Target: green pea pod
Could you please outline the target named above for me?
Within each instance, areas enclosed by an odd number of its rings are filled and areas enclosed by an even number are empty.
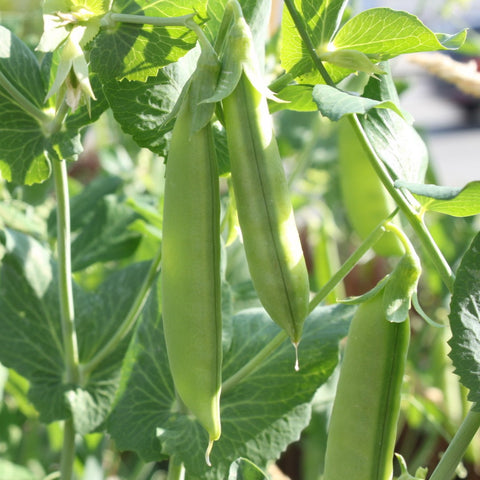
[[[402,384],[409,342],[410,331],[408,317],[401,323],[387,322],[383,302],[383,289],[378,294],[359,305],[350,327],[330,422],[326,452],[324,480],[388,480],[392,479],[393,460]]]
[[[379,179],[370,163],[366,153],[347,117],[343,117],[339,122],[339,170],[342,195],[348,219],[352,227],[361,238],[365,239],[381,221],[385,219],[395,209],[396,205]],[[376,253],[383,256],[401,256],[404,252],[403,246],[397,236],[391,232],[386,232],[373,248]]]
[[[309,287],[308,275],[281,159],[273,130],[273,124],[265,95],[251,81],[252,76],[259,77],[254,58],[250,57],[250,64],[246,66],[245,50],[253,56],[252,40],[243,17],[237,20],[237,24],[229,33],[230,42],[225,54],[227,62],[242,62],[242,70],[235,88],[223,101],[223,107],[231,169],[231,174],[239,221],[250,274],[261,303],[274,321],[287,332],[296,346],[300,340],[304,321],[308,313]]]
[[[198,109],[210,109],[210,118],[215,105],[198,106],[198,96],[215,87],[216,72],[211,63],[202,58],[184,96],[173,130],[166,169],[164,201],[162,255],[162,295],[163,319],[168,358],[176,390],[180,398],[208,432],[210,441],[207,451],[207,460],[213,442],[220,437],[221,431],[219,406],[221,385],[222,339],[220,265],[220,217],[219,186],[212,128],[207,115],[200,115]]]

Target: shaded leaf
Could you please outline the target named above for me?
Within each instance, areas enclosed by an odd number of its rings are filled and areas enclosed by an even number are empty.
[[[450,305],[450,322],[452,337],[449,341],[451,349],[449,355],[452,360],[456,373],[460,378],[461,383],[469,390],[468,399],[476,404],[475,408],[478,412],[480,405],[480,234],[477,234],[463,258],[456,274],[454,289]]]
[[[28,395],[44,422],[66,419],[72,415],[77,432],[83,434],[93,431],[102,423],[110,408],[118,385],[122,360],[129,341],[128,335],[84,382],[82,386],[67,384],[64,380],[65,368],[58,288],[57,266],[46,249],[36,241],[18,233],[8,231],[7,252],[3,259],[0,274],[0,361],[29,380],[30,384]],[[86,362],[112,337],[131,306],[148,268],[147,263],[133,265],[110,276],[95,293],[87,293],[74,284],[75,317],[80,361]]]
[[[3,177],[8,181],[21,184],[31,184],[44,181],[50,174],[50,165],[44,154],[47,145],[47,141],[39,123],[28,114],[14,101],[0,83],[0,132],[2,140],[0,144],[0,170]],[[39,65],[34,55],[24,43],[4,27],[0,26],[0,74],[4,76],[9,83],[34,106],[41,110],[46,91]]]
[[[192,417],[175,412],[175,399],[162,332],[162,324],[157,305],[152,302],[145,311],[127,356],[119,399],[108,422],[108,428],[120,449],[136,450],[144,460],[158,460],[162,454],[175,455],[176,460],[184,463],[188,474],[208,479],[224,479],[232,462],[241,456],[261,466],[281,453],[289,443],[297,439],[302,429],[308,424],[311,409],[310,402],[316,390],[329,376],[337,363],[338,340],[345,335],[354,307],[340,306],[318,308],[307,321],[305,334],[300,346],[300,372],[294,371],[295,353],[288,339],[264,364],[241,383],[224,392],[221,402],[222,436],[214,445],[211,457],[213,468],[206,467],[204,456],[208,440],[207,434]],[[277,334],[279,330],[261,308],[241,312],[233,318],[233,331],[228,348],[225,344],[223,376],[226,380]]]
[[[457,217],[465,217],[480,214],[480,181],[473,181],[460,188],[434,185],[430,184],[420,184],[401,181],[396,181],[394,185],[398,188],[405,188],[410,191],[419,202],[424,210],[434,211]]]
[[[320,112],[333,121],[337,121],[343,116],[349,114],[365,114],[374,108],[387,108],[391,109],[401,116],[403,114],[394,102],[388,100],[382,101],[369,98],[349,93],[327,85],[318,84],[313,89],[313,99],[316,103]]]

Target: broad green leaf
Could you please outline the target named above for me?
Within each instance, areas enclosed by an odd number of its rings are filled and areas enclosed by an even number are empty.
[[[45,181],[51,173],[50,159],[62,158],[75,159],[82,149],[78,130],[85,125],[97,119],[107,106],[101,94],[99,102],[94,102],[91,117],[83,108],[66,121],[67,128],[49,137],[45,131],[41,122],[35,119],[13,99],[0,78],[0,132],[2,140],[0,144],[0,172],[5,179],[14,183],[31,185]],[[48,72],[53,70],[50,56],[41,67],[28,47],[8,30],[0,26],[0,75],[39,112],[43,111],[48,78]],[[95,83],[98,90],[99,84]],[[47,116],[45,122],[49,121]]]
[[[1,137],[0,148],[0,171],[3,177],[9,182],[31,184],[44,181],[50,174],[50,166],[44,154],[47,143],[39,123],[23,110],[16,102],[12,100],[0,81],[0,133]],[[35,107],[41,110],[46,91],[38,62],[33,54],[24,43],[4,27],[0,26],[0,74],[24,97]]]
[[[121,365],[129,339],[128,335],[114,351],[93,372],[81,387],[64,383],[65,367],[64,363],[58,294],[57,266],[50,256],[49,252],[34,240],[13,232],[7,232],[8,238],[6,242],[7,252],[3,259],[0,274],[0,361],[6,366],[15,370],[30,382],[29,398],[40,414],[40,419],[46,423],[72,416],[77,430],[80,434],[91,432],[101,424],[110,409],[119,382]],[[85,363],[112,337],[132,304],[148,268],[148,263],[134,265],[109,277],[95,293],[87,293],[74,284],[75,317],[80,361]]]
[[[186,82],[194,70],[198,55],[197,48],[176,62],[163,68],[155,77],[151,77],[144,81],[132,81],[126,80],[105,82],[103,89],[116,119],[123,131],[131,135],[139,146],[147,148],[160,155],[165,155],[167,143],[165,135],[173,126],[173,122],[166,122]]]
[[[347,0],[323,0],[319,2],[314,0],[294,0],[294,5],[302,18],[307,32],[313,44],[317,51],[326,49],[334,33],[338,26],[347,3]],[[324,83],[322,78],[316,70],[309,54],[298,32],[288,9],[284,6],[282,19],[281,62],[282,67],[288,72],[294,72],[300,83]],[[341,74],[337,76],[334,71],[329,71],[336,80],[340,80]]]
[[[398,188],[405,188],[410,191],[422,206],[422,210],[433,211],[457,217],[465,217],[480,214],[480,181],[473,181],[461,188],[441,186],[428,184],[420,184],[401,181],[397,181],[394,185]]]
[[[91,67],[93,71],[98,73],[102,81],[117,80],[125,79],[139,81],[146,81],[148,77],[157,75],[160,68],[176,61],[194,46],[196,42],[196,37],[187,27],[164,27],[123,23],[112,27],[105,27],[95,39],[91,53]],[[206,18],[206,0],[181,0],[174,2],[148,2],[144,0],[137,2],[133,0],[120,0],[115,2],[114,12],[142,16],[165,17],[174,17],[196,13],[202,18]]]
[[[423,140],[407,119],[407,114],[401,116],[391,109],[374,109],[369,111],[368,115],[359,116],[360,121],[375,152],[391,171],[396,179],[400,179],[412,182],[422,182],[426,172],[428,161],[428,154],[426,146]],[[364,96],[378,101],[391,101],[399,105],[398,98],[388,64],[384,64],[387,73],[377,78],[371,77],[364,91]]]
[[[341,50],[357,50],[366,54],[374,55],[377,60],[386,60],[402,54],[417,52],[456,49],[462,45],[466,37],[466,30],[451,36],[434,33],[428,28],[415,16],[409,13],[388,8],[373,8],[359,13],[343,25],[335,36],[329,48],[330,51]]]
[[[211,455],[212,468],[208,468],[203,459],[209,436],[192,417],[174,411],[175,399],[162,332],[162,321],[156,304],[152,301],[145,310],[126,358],[119,398],[108,421],[108,429],[120,450],[134,450],[145,460],[158,460],[164,455],[173,455],[186,466],[188,475],[208,479],[224,479],[232,462],[242,456],[262,467],[273,458],[277,458],[287,445],[298,438],[302,429],[309,423],[311,408],[310,402],[316,390],[329,376],[338,362],[338,340],[345,335],[354,307],[340,306],[317,308],[306,322],[305,333],[299,348],[300,372],[294,370],[295,355],[293,347],[288,340],[245,380],[224,392],[221,400],[222,436],[214,445]],[[250,309],[239,313],[232,318],[233,331],[228,344],[224,346],[223,379],[227,380],[280,331],[262,309]]]
[[[480,234],[477,234],[463,258],[457,271],[453,294],[450,305],[450,322],[452,337],[449,341],[451,349],[449,355],[452,360],[456,373],[460,378],[461,383],[469,390],[468,399],[476,404],[476,410],[480,409],[480,272]]]
[[[401,116],[402,113],[394,102],[388,100],[382,101],[364,97],[349,93],[327,85],[318,84],[313,89],[313,99],[316,103],[319,110],[322,114],[333,121],[337,121],[343,116],[349,114],[365,114],[374,108],[387,108],[391,109]]]

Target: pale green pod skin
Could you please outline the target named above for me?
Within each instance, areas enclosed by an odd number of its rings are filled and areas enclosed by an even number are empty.
[[[162,292],[163,322],[169,363],[176,390],[181,400],[208,432],[211,446],[221,435],[220,408],[222,341],[220,258],[220,218],[219,185],[212,129],[209,123],[198,131],[191,133],[192,115],[190,101],[183,103],[174,126],[166,169],[162,250]]]
[[[409,318],[400,323],[391,323],[386,320],[383,303],[382,289],[380,293],[360,304],[350,326],[330,422],[326,451],[324,480],[391,480],[393,472],[393,461],[398,419],[400,410],[401,391],[410,335]]]
[[[383,220],[394,211],[396,204],[387,191],[371,165],[367,155],[348,119],[344,116],[339,122],[339,173],[342,196],[349,222],[356,233],[364,240],[378,225]],[[386,232],[373,247],[374,251],[380,256],[401,256],[404,252],[403,246],[397,236],[391,232]]]
[[[252,84],[243,72],[238,83],[232,93],[223,100],[223,105],[233,187],[235,196],[239,222],[251,278],[261,303],[271,317],[289,336],[296,346],[300,340],[304,322],[308,312],[309,292],[309,280],[281,158],[273,131],[273,124],[266,99]]]

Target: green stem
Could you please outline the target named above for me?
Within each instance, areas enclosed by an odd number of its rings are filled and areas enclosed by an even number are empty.
[[[62,126],[69,111],[69,107],[64,98],[62,102],[56,112],[55,117],[47,122],[43,125],[45,133],[48,137],[60,131]]]
[[[171,456],[169,460],[169,466],[168,470],[167,479],[165,480],[183,480],[185,476],[185,469],[183,463],[177,464],[175,460],[174,456]]]
[[[477,431],[480,427],[480,412],[476,411],[470,410],[455,435],[430,478],[430,480],[450,480],[454,477],[455,471]]]
[[[146,24],[163,27],[174,26],[179,26],[181,27],[186,26],[185,22],[195,17],[195,13],[177,17],[157,17],[128,14],[116,13],[107,13],[102,19],[102,25],[107,26],[113,26],[116,22],[145,25]]]
[[[11,83],[4,74],[0,72],[0,86],[5,89],[10,96],[13,101],[26,113],[36,120],[42,125],[49,122],[51,120],[49,116],[44,112],[32,103],[13,85]]]
[[[60,470],[60,480],[71,480],[73,472],[73,466],[75,458],[75,429],[72,418],[64,421],[64,426],[63,443],[61,459]]]
[[[241,382],[258,368],[266,363],[265,362],[271,355],[288,337],[284,331],[281,331],[259,352],[253,357],[241,368],[233,375],[223,382],[222,387],[222,393],[224,394],[229,390]]]
[[[150,266],[149,270],[137,295],[131,307],[124,320],[115,333],[105,345],[87,363],[80,365],[80,368],[83,378],[86,378],[109,354],[113,352],[118,345],[128,333],[134,325],[145,304],[147,298],[156,276],[160,268],[161,258],[161,249],[159,249]]]
[[[309,307],[309,311],[312,312],[316,306],[322,302],[326,298],[354,267],[367,252],[381,237],[385,231],[385,225],[396,215],[397,211],[396,209],[392,214],[379,224],[354,252],[348,258],[341,267],[317,293],[310,302]]]
[[[336,86],[324,66],[322,61],[317,54],[315,47],[311,41],[311,37],[308,32],[302,18],[296,9],[293,0],[283,0],[291,16],[297,30],[308,52],[312,59],[315,66],[328,86],[336,87]]]
[[[413,209],[402,193],[394,187],[393,181],[386,167],[382,161],[377,155],[366,134],[357,116],[352,114],[349,119],[360,141],[368,154],[369,159],[375,171],[387,190],[407,219],[418,237],[449,291],[453,291],[453,286],[455,278],[453,273],[449,265],[422,220]]]
[[[75,324],[73,290],[72,285],[71,255],[70,240],[70,215],[68,185],[66,164],[65,160],[60,160],[52,159],[52,165],[57,201],[57,237],[59,288],[59,294],[64,353],[64,360],[66,371],[65,383],[77,384],[79,380],[78,363],[78,348]]]

